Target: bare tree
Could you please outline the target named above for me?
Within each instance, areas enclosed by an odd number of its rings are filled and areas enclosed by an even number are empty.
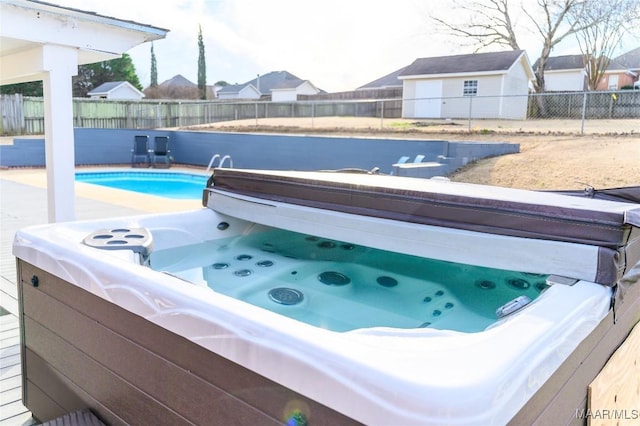
[[[509,6],[510,0],[479,0],[475,1],[453,0],[453,11],[459,11],[468,16],[468,20],[461,25],[451,21],[449,12],[445,19],[435,16],[431,17],[444,32],[465,40],[476,47],[476,51],[491,45],[498,45],[510,48],[514,50],[520,50],[513,27]]]
[[[536,0],[521,4],[521,10],[532,24],[535,32],[540,38],[542,48],[536,63],[534,88],[538,92],[544,91],[544,69],[553,48],[569,36],[592,26],[597,22],[585,18],[585,11],[591,2],[597,2],[601,0]],[[455,0],[455,6],[469,17],[468,21],[460,26],[437,17],[431,17],[442,30],[452,35],[472,40],[479,50],[492,45],[498,45],[516,50],[520,50],[512,12],[510,6],[514,0],[477,0],[469,2]],[[596,15],[590,18],[597,19]]]
[[[575,34],[583,57],[587,74],[587,81],[589,90],[596,90],[609,65],[614,52],[625,35],[632,32],[640,23],[640,2],[636,0],[610,0],[606,2],[591,1],[583,14],[574,18],[583,29]],[[595,24],[585,25],[591,21]]]

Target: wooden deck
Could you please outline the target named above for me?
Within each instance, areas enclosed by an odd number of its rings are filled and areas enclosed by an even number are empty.
[[[18,318],[14,315],[8,314],[0,316],[0,381],[1,385],[0,390],[0,425],[31,425],[36,423],[28,411],[21,402],[22,394],[19,335],[20,332],[18,322]]]
[[[0,344],[0,426],[32,425],[37,424],[21,401],[22,396],[19,336],[18,308],[16,278],[16,263],[12,251],[12,244],[15,232],[23,227],[47,223],[47,200],[46,189],[2,178],[2,172],[0,172],[0,307]],[[77,197],[76,202],[77,219],[93,219],[147,213],[146,211],[120,206],[115,204]]]

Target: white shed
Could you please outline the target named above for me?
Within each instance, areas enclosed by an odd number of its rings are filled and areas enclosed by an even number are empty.
[[[408,118],[468,118],[496,118],[519,119],[526,118],[529,83],[535,76],[525,51],[511,51],[424,58],[418,59],[402,71],[398,77],[403,83],[403,109],[402,116]]]
[[[583,59],[583,55],[562,55],[564,56],[549,57],[546,62],[544,71],[545,91],[552,92],[579,91],[583,91],[587,89],[587,75]],[[534,65],[535,70],[538,66],[538,60]]]
[[[297,101],[298,95],[314,95],[320,92],[312,83],[307,80],[300,80],[291,82],[287,81],[280,85],[271,88],[272,102],[284,102]]]
[[[41,1],[21,0],[1,0],[0,5],[0,85],[43,80],[45,115],[45,155],[47,172],[48,216],[50,222],[73,220],[75,216],[75,162],[72,99],[72,76],[76,75],[78,65],[103,61],[118,58],[126,51],[142,43],[164,38],[168,30],[67,7],[63,7]]]
[[[108,82],[100,85],[86,94],[93,99],[109,99],[132,100],[141,100],[145,95],[130,83],[126,81],[119,81],[117,82]]]
[[[256,87],[249,83],[241,84],[228,85],[221,88],[217,93],[218,99],[224,100],[227,99],[259,99],[261,96],[261,94]]]

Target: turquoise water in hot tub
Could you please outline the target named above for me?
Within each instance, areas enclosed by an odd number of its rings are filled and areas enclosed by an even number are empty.
[[[215,291],[312,325],[340,332],[361,328],[378,327],[413,328],[429,327],[467,332],[481,331],[497,320],[496,309],[519,296],[526,296],[533,300],[546,288],[545,276],[473,266],[410,256],[282,230],[272,230],[244,236],[219,240],[178,248],[152,252],[150,260],[151,268],[170,273],[190,282],[208,287]]]
[[[208,177],[204,175],[172,172],[157,172],[131,171],[118,172],[112,171],[110,172],[88,172],[76,173],[75,178],[76,181],[94,184],[124,190],[176,199],[201,199],[203,190],[205,188]]]

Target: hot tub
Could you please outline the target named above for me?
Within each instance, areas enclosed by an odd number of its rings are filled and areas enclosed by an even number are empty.
[[[584,405],[587,390],[575,392],[600,369],[578,371],[587,357],[609,355],[638,318],[639,207],[634,204],[439,181],[350,173],[278,172],[217,169],[204,192],[205,208],[196,211],[31,227],[17,233],[14,248],[21,274],[27,406],[39,417],[48,417],[56,406],[69,410],[84,404],[112,423],[149,422],[141,413],[160,423],[206,423],[213,418],[234,424],[243,421],[307,424],[505,424],[558,416],[550,407],[564,406],[565,416]],[[63,360],[67,347],[74,347],[73,362]],[[612,306],[617,306],[618,318],[615,334]],[[77,371],[82,364],[98,378]],[[54,395],[65,388],[63,399]]]

